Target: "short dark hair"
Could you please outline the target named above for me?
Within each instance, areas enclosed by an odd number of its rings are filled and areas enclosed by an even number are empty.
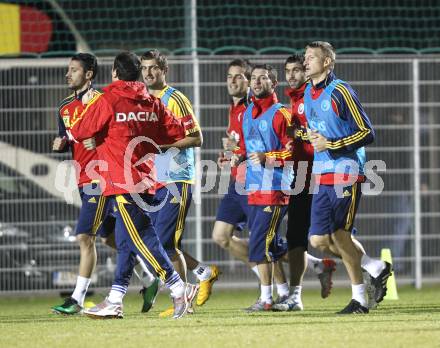
[[[286,58],[284,65],[285,68],[287,64],[292,63],[296,63],[300,64],[303,68],[304,69],[303,65],[304,63],[304,55],[302,54],[294,54]]]
[[[254,65],[251,70],[251,75],[255,69],[264,69],[268,71],[269,78],[270,78],[272,82],[278,81],[277,80],[277,70],[272,66],[268,64],[256,64],[258,65]]]
[[[155,59],[157,63],[157,64],[161,70],[167,70],[168,68],[168,61],[166,56],[162,53],[156,49],[154,49],[146,52],[141,56],[141,60],[148,60]]]
[[[117,78],[124,81],[135,81],[139,79],[141,72],[141,64],[138,56],[130,51],[125,51],[118,54],[115,58],[113,65],[113,69],[115,70]]]
[[[334,68],[335,63],[336,59],[336,52],[334,48],[329,42],[321,41],[315,41],[310,43],[306,46],[306,50],[308,48],[319,48],[321,51],[323,55],[324,59],[328,57],[331,61],[330,68],[332,71]]]
[[[97,58],[93,55],[89,53],[77,53],[71,57],[71,60],[76,61],[78,61],[85,72],[89,71],[93,71],[92,78],[90,79],[94,79],[96,77],[98,70]]]
[[[228,70],[233,66],[237,66],[240,67],[244,69],[244,74],[247,79],[250,80],[251,75],[252,65],[249,60],[245,59],[242,59],[238,58],[240,59],[235,59],[231,61],[228,65],[227,71]]]

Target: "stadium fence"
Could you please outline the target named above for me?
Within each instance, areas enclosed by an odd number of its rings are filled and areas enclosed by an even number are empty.
[[[386,162],[386,171],[378,173],[384,181],[384,191],[379,195],[365,195],[361,203],[355,225],[358,231],[358,238],[371,256],[379,256],[382,248],[391,248],[398,283],[412,283],[418,288],[427,283],[440,281],[440,234],[438,230],[440,215],[440,117],[440,58],[433,56],[339,56],[335,74],[352,84],[372,121],[376,134],[376,142],[367,148],[367,158]],[[51,143],[56,134],[56,117],[57,105],[68,93],[64,78],[69,58],[46,59],[0,59],[1,92],[0,109],[0,293],[23,291],[71,290],[75,281],[79,258],[79,248],[74,240],[73,234],[79,204],[66,204],[62,194],[54,186],[57,165],[70,155],[51,153]],[[223,273],[218,286],[233,287],[255,286],[256,278],[242,262],[233,259],[212,241],[211,234],[218,204],[221,197],[217,192],[218,184],[207,192],[201,192],[209,180],[218,179],[220,173],[215,166],[202,166],[199,161],[216,160],[227,123],[229,101],[225,83],[226,67],[232,56],[182,56],[171,58],[168,79],[169,84],[181,90],[192,101],[204,135],[204,145],[197,153],[199,175],[197,182],[198,189],[188,216],[183,241],[183,248],[204,262],[218,264]],[[98,242],[98,265],[95,273],[93,286],[107,289],[111,284],[115,263],[115,254]],[[249,56],[250,61],[270,63],[278,69],[280,83],[276,91],[282,102],[289,103],[283,92],[285,85],[283,67],[284,56]],[[101,87],[110,81],[111,58],[102,58],[96,86]],[[341,263],[335,281],[349,282]],[[306,273],[306,285],[317,284],[311,271]],[[311,254],[321,255],[312,249]]]

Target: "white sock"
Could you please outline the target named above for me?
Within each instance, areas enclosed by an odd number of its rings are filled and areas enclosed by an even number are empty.
[[[170,286],[169,287],[169,288],[171,292],[171,296],[174,298],[182,297],[184,295],[185,289],[185,284],[182,279],[179,279],[179,280]]]
[[[212,273],[211,267],[202,263],[199,263],[192,271],[198,279],[200,281],[205,281],[209,279],[211,277]]]
[[[324,266],[322,262],[322,259],[316,258],[308,253],[306,254],[307,258],[307,267],[311,269],[317,274],[319,274],[323,272],[323,268]]]
[[[148,287],[152,284],[155,279],[155,278],[142,261],[134,267],[134,270],[133,270],[135,274],[141,282],[143,287],[147,288]]]
[[[362,306],[367,307],[366,290],[366,286],[365,284],[361,284],[353,285],[352,283],[352,299],[353,299],[359,302]]]
[[[112,303],[119,304],[121,304],[124,297],[127,289],[125,287],[125,293],[123,287],[119,287],[115,288],[116,286],[113,285],[111,290],[107,298],[108,301]]]
[[[84,303],[85,296],[86,294],[91,281],[91,278],[87,278],[80,276],[78,276],[75,288],[71,296],[72,298],[76,300],[81,307],[83,307]]]
[[[272,285],[266,285],[268,286],[262,285],[260,285],[261,291],[261,295],[260,297],[261,301],[265,302],[266,303],[272,303]]]
[[[290,290],[291,295],[296,302],[302,302],[301,297],[302,290],[302,286],[292,286],[291,285]]]
[[[258,266],[256,265],[252,267],[251,266],[251,270],[255,273],[258,278],[259,280],[260,278],[259,272],[258,270]]]
[[[385,267],[385,262],[377,259],[370,258],[368,255],[364,254],[361,259],[361,267],[367,271],[372,277],[376,278],[382,272]]]
[[[287,282],[286,283],[280,284],[276,284],[277,292],[277,293],[279,297],[288,296],[289,294],[289,286]]]

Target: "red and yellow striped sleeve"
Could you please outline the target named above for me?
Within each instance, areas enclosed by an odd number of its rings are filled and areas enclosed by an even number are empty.
[[[291,141],[291,140],[287,134],[287,129],[291,124],[291,116],[288,110],[283,107],[277,111],[273,119],[273,128],[280,141],[281,145],[281,149],[274,149],[265,153],[266,157],[266,161],[275,161],[279,162],[282,168],[286,163],[286,161],[292,161],[292,153],[286,149],[286,144]]]

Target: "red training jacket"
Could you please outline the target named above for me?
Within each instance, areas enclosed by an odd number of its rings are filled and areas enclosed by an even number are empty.
[[[154,154],[158,152],[158,148],[150,142],[144,141],[137,144],[132,143],[133,140],[140,141],[139,137],[146,137],[158,145],[170,144],[185,137],[185,129],[181,122],[164,106],[160,100],[148,94],[144,84],[137,81],[117,81],[112,83],[103,89],[104,93],[93,98],[87,105],[83,113],[71,127],[71,132],[74,138],[79,141],[102,135],[103,141],[97,143],[97,151],[99,159],[104,161],[108,168],[100,168],[104,180],[100,180],[104,196],[127,193],[142,193],[154,185],[154,178],[151,173],[154,163]]]

